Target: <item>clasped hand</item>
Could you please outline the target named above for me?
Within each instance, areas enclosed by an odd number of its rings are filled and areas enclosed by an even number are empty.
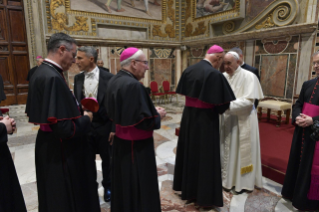
[[[300,127],[304,128],[312,125],[313,124],[313,120],[312,117],[309,116],[304,114],[300,113],[300,115],[296,117],[296,119],[295,123]]]
[[[5,124],[7,131],[8,135],[9,134],[13,133],[16,129],[16,123],[14,119],[9,117],[10,116],[4,116],[6,117],[0,116],[0,122],[4,124]]]

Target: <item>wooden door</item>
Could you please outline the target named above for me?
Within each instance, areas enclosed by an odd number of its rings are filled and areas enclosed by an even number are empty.
[[[28,90],[28,83],[26,80],[29,69],[29,61],[27,41],[25,19],[23,7],[23,0],[0,0],[0,73],[3,78],[5,91],[7,99],[0,104],[0,106],[4,105],[21,104],[25,104],[26,102]]]

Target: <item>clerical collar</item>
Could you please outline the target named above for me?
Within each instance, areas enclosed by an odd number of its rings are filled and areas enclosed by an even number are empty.
[[[245,62],[243,60],[243,64],[242,62],[241,66],[245,65]]]
[[[136,79],[136,78],[133,74],[126,70],[123,69],[119,70],[127,74]]]
[[[61,66],[55,62],[47,58],[44,60],[56,66],[62,70],[63,70]]]

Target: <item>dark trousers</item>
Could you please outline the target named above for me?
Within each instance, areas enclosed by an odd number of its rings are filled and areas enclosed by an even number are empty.
[[[107,189],[111,189],[111,154],[112,148],[108,141],[109,133],[108,136],[102,136],[97,133],[93,130],[90,130],[92,131],[88,134],[89,144],[89,153],[91,158],[95,161],[96,157],[96,154],[99,154],[102,160],[102,171],[103,177],[102,184],[105,190]],[[95,180],[97,177],[97,173],[95,173]]]

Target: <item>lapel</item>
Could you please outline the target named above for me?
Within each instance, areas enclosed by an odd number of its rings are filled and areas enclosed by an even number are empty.
[[[77,85],[77,90],[76,94],[75,94],[78,101],[81,102],[81,101],[84,97],[83,91],[84,81],[84,72],[83,72],[79,75],[77,84],[76,87]]]
[[[105,90],[106,92],[106,87],[105,82],[106,84],[106,79],[104,78],[104,74],[102,70],[99,67],[99,81],[98,90],[97,99],[99,104],[101,104],[101,102],[103,101]]]

